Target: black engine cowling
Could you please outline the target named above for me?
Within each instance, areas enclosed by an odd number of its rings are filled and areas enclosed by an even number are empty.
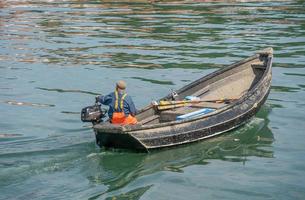
[[[84,122],[88,122],[97,123],[101,121],[101,119],[105,117],[107,110],[100,107],[102,106],[98,104],[94,104],[96,105],[86,107],[81,110],[81,120]]]

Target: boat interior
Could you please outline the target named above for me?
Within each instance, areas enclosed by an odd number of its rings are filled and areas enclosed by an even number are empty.
[[[187,115],[191,115],[188,117],[192,117],[192,113],[199,113],[197,112],[208,107],[213,112],[225,107],[236,101],[244,95],[256,85],[263,75],[266,69],[267,61],[258,56],[257,56],[242,62],[242,61],[231,66],[221,71],[213,73],[210,77],[206,78],[205,77],[193,82],[177,91],[178,97],[179,100],[183,100],[188,96],[193,96],[199,98],[201,102],[191,103],[185,103],[181,106],[178,107],[174,106],[168,109],[158,109],[158,107],[150,105],[139,112],[136,117],[141,125],[149,125],[174,121],[177,120],[177,116]],[[172,100],[170,95],[162,100]]]

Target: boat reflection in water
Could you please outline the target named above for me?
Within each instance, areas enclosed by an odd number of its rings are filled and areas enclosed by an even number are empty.
[[[119,190],[135,180],[145,176],[164,171],[178,172],[183,172],[185,167],[193,165],[207,165],[214,160],[219,160],[233,162],[240,162],[245,165],[249,158],[254,156],[258,157],[273,158],[273,152],[271,146],[274,140],[273,134],[268,127],[269,119],[258,118],[268,115],[268,106],[263,106],[257,117],[252,119],[251,122],[234,131],[231,131],[221,136],[191,144],[184,145],[169,149],[146,154],[142,154],[116,150],[113,152],[107,150],[101,153],[88,156],[93,168],[89,170],[90,172],[87,177],[89,181],[95,184],[103,184],[108,186],[107,191],[97,195],[93,199],[111,195],[119,199],[122,195]],[[145,186],[131,188],[128,193],[124,192],[124,197],[132,197],[134,198],[142,196],[151,186],[147,185]]]

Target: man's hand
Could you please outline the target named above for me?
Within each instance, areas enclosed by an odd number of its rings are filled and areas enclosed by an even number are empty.
[[[99,101],[99,95],[95,97],[95,103],[98,103]]]

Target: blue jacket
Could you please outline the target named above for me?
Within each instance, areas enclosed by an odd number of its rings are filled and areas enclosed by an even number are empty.
[[[116,97],[115,96],[115,92],[113,92],[105,96],[103,95],[98,96],[98,100],[101,104],[109,106],[108,115],[110,119],[112,118],[113,114],[113,112],[115,112],[115,101]],[[137,115],[136,114],[136,109],[131,97],[128,95],[127,94],[123,101],[123,110],[125,114],[126,118],[130,113],[133,116]],[[126,93],[122,93],[118,92],[119,102],[118,100],[119,107],[118,105],[118,110],[116,110],[116,112],[122,112],[120,105],[121,100],[122,96]]]

